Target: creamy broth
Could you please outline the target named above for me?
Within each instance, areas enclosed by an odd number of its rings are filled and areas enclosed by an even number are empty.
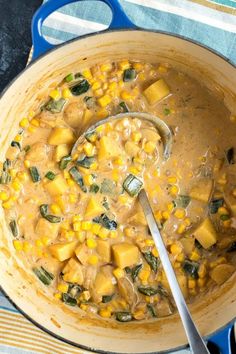
[[[28,266],[43,285],[50,287],[52,296],[70,306],[77,306],[91,314],[124,322],[170,315],[175,310],[169,287],[143,213],[136,197],[143,186],[148,194],[156,220],[160,229],[185,298],[191,302],[222,284],[231,276],[235,269],[236,235],[236,163],[234,153],[236,146],[236,119],[216,96],[200,83],[166,64],[151,64],[124,60],[117,63],[109,62],[95,66],[80,73],[75,68],[52,92],[38,112],[21,120],[19,130],[6,155],[6,160],[2,164],[0,197],[12,235],[12,242],[18,255],[27,259]],[[171,155],[167,162],[163,158],[163,143],[160,134],[151,123],[137,118],[125,118],[101,125],[90,134],[86,134],[75,152],[70,153],[75,140],[89,125],[108,116],[127,111],[152,113],[165,121],[172,130],[174,139]]]

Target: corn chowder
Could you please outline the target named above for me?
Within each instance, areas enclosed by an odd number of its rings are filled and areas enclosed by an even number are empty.
[[[80,72],[77,68],[66,76],[62,82],[50,92],[48,99],[36,112],[31,112],[28,117],[22,117],[18,131],[7,152],[5,161],[1,164],[1,187],[0,196],[15,250],[20,256],[26,258],[29,267],[42,285],[50,288],[53,297],[69,306],[76,306],[88,313],[125,322],[169,315],[175,310],[169,287],[143,213],[136,199],[140,189],[144,187],[148,194],[156,220],[160,229],[185,298],[190,302],[223,284],[235,270],[236,238],[236,165],[235,155],[236,117],[232,116],[221,101],[198,82],[167,64],[152,64],[124,60],[119,62],[108,62]],[[126,117],[99,126],[93,131],[84,135],[76,150],[72,152],[73,144],[84,128],[108,116],[129,111],[149,112],[163,119],[172,130],[174,139],[171,156],[166,162],[163,158],[163,144],[161,136],[152,123],[135,118]]]

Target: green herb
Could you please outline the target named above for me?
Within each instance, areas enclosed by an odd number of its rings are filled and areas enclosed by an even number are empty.
[[[126,192],[132,197],[136,196],[140,191],[143,185],[142,180],[141,182],[138,178],[131,174],[129,174],[126,178],[123,183],[123,187]]]
[[[18,235],[18,229],[17,225],[16,220],[12,220],[9,224],[9,226],[14,237],[17,237]]]
[[[142,267],[142,264],[140,264],[138,265],[133,267],[131,271],[131,275],[133,282],[135,281]]]
[[[32,181],[35,183],[40,181],[41,179],[39,172],[37,168],[38,167],[33,166],[31,167],[29,167],[29,171],[31,176]]]
[[[100,193],[105,194],[113,194],[114,192],[114,190],[116,186],[115,182],[110,179],[105,178],[102,182],[101,184]]]
[[[235,163],[234,158],[235,157],[234,154],[234,147],[229,148],[226,152],[225,151],[227,161],[229,164],[233,164]]]
[[[124,72],[123,77],[123,81],[126,82],[132,81],[136,79],[137,75],[137,73],[135,69],[131,68],[127,69]]]
[[[107,210],[109,210],[110,209],[108,201],[104,198],[103,202],[102,203],[103,207]]]
[[[220,215],[220,220],[225,221],[230,219],[230,215],[226,214],[222,214],[224,215]]]
[[[31,148],[30,145],[26,145],[23,150],[27,153],[30,149]]]
[[[67,155],[63,157],[62,157],[59,163],[59,168],[62,170],[64,170],[71,161],[72,159],[71,155]]]
[[[45,175],[46,178],[50,180],[54,180],[56,176],[54,172],[50,171],[48,171]]]
[[[120,102],[119,105],[120,110],[122,113],[126,113],[129,112],[129,109],[126,103],[124,102]]]
[[[8,170],[11,166],[11,161],[8,159],[6,159],[3,164],[3,171],[8,171]]]
[[[146,261],[154,272],[156,273],[159,265],[160,263],[160,262],[159,258],[155,257],[151,252],[144,252],[143,255]]]
[[[107,215],[106,214],[102,214],[102,215],[93,219],[93,222],[97,223],[101,225],[107,229],[110,230],[115,230],[117,229],[117,225],[116,221],[109,219]]]
[[[90,142],[94,142],[94,136],[97,135],[96,131],[91,131],[93,132],[89,132],[85,134],[86,141],[87,140]]]
[[[194,242],[195,243],[195,247],[199,249],[202,249],[202,245],[200,243],[196,238]]]
[[[131,274],[132,272],[132,268],[131,268],[127,266],[126,268],[125,266],[125,271],[127,274]]]
[[[99,190],[99,186],[96,184],[92,184],[90,187],[89,193],[90,192],[91,193],[95,193],[96,194]]]
[[[147,304],[147,308],[150,313],[152,317],[157,317],[157,316],[156,312],[154,308],[151,304]]]
[[[63,302],[70,306],[76,306],[77,304],[77,300],[72,297],[66,293],[63,293],[62,296],[62,302]]]
[[[67,101],[63,98],[61,98],[57,100],[50,99],[47,103],[43,108],[47,109],[46,110],[51,112],[52,113],[60,113],[62,110],[66,102]]]
[[[41,216],[44,217],[47,215],[48,215],[48,205],[46,204],[42,204],[41,206],[40,204],[40,208],[39,206]]]
[[[84,182],[82,176],[75,166],[73,167],[69,170],[69,172],[71,176],[74,180],[80,187],[82,191],[86,193],[87,192],[87,188],[84,186]]]
[[[188,260],[185,260],[183,264],[183,267],[184,271],[194,279],[198,279],[199,278],[198,274],[199,264],[196,262]]]
[[[83,290],[83,287],[77,284],[70,284],[68,288],[67,294],[69,295],[73,298],[77,298]]]
[[[111,301],[114,296],[114,294],[110,295],[106,295],[102,296],[102,303],[107,303]]]
[[[39,268],[34,268],[32,269],[35,274],[42,283],[46,285],[50,285],[53,279],[54,279],[54,275],[46,270],[45,268],[41,267]]]
[[[81,80],[79,83],[78,83],[70,88],[71,91],[73,95],[77,96],[82,94],[88,91],[90,87],[90,85],[86,79]]]
[[[224,202],[224,199],[222,198],[218,199],[211,200],[210,204],[209,202],[209,209],[211,214],[216,214],[219,208],[223,206]]]
[[[40,204],[40,208],[39,206],[41,216],[47,220],[51,223],[57,223],[61,222],[61,217],[48,214],[48,205],[46,204],[42,204],[41,206]]]
[[[171,112],[172,111],[168,108],[164,108],[163,112],[165,116],[166,115],[169,115]]]
[[[9,173],[8,172],[3,170],[0,178],[0,184],[7,184],[11,181],[11,177]]]
[[[96,103],[96,99],[93,97],[89,96],[85,96],[84,99],[85,104],[86,104],[87,109],[91,109],[95,108]]]
[[[115,312],[115,317],[117,321],[124,322],[128,322],[132,320],[132,314],[130,312],[126,311],[122,312]]]
[[[84,157],[80,157],[76,162],[76,164],[82,167],[89,169],[94,162],[95,160],[95,158],[93,157],[82,156]]]
[[[19,149],[20,150],[21,150],[21,146],[19,142],[13,141],[11,142],[11,146]]]
[[[176,206],[180,208],[185,208],[190,204],[191,198],[190,196],[184,195],[178,195],[178,196],[175,200]]]
[[[142,286],[138,287],[138,291],[144,295],[148,296],[152,296],[158,294],[159,292],[158,288],[148,287],[140,287]]]
[[[70,82],[74,80],[74,74],[72,73],[68,74],[64,79],[65,81],[69,83]]]

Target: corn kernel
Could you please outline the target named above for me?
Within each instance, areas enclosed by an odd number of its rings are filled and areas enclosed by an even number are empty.
[[[178,226],[177,233],[180,234],[184,233],[186,229],[186,225],[183,223],[182,223]]]
[[[97,265],[98,261],[98,256],[96,255],[91,255],[90,257],[89,255],[88,262],[90,265]]]
[[[103,95],[103,91],[101,88],[94,91],[94,96],[97,97],[101,97]]]
[[[23,243],[19,240],[13,240],[13,245],[16,251],[22,251],[23,249]]]
[[[185,218],[184,221],[183,221],[186,226],[190,226],[191,225],[191,221],[190,218]]]
[[[194,279],[189,279],[188,282],[188,288],[191,289],[192,289],[196,287],[196,280]]]
[[[119,181],[120,175],[119,170],[115,169],[114,169],[112,171],[112,180],[116,182]]]
[[[23,135],[17,134],[14,139],[14,141],[19,142],[21,142],[22,138],[22,136]]]
[[[146,239],[145,241],[145,245],[148,246],[153,246],[154,245],[154,241],[151,239]]]
[[[174,176],[170,176],[170,178],[169,176],[167,180],[168,182],[168,183],[172,184],[176,184],[177,182],[177,178]]]
[[[73,222],[73,230],[76,231],[80,231],[81,229],[81,222],[80,221],[77,221]]]
[[[52,99],[56,100],[60,99],[61,95],[60,91],[57,89],[52,90],[49,94],[49,95]]]
[[[116,164],[120,166],[123,166],[125,162],[123,158],[120,157],[114,160],[114,164]]]
[[[35,242],[36,247],[40,248],[43,247],[43,243],[42,242],[40,239],[37,239]]]
[[[130,62],[127,60],[123,60],[118,63],[118,67],[122,70],[126,70],[126,69],[130,68]]]
[[[84,177],[83,177],[85,185],[89,186],[93,184],[93,176],[88,174],[89,175],[84,175]]]
[[[80,309],[84,311],[86,311],[88,309],[88,305],[86,304],[81,303],[80,305]]]
[[[1,201],[5,201],[8,200],[9,196],[7,192],[3,191],[1,191],[0,194],[0,199]]]
[[[57,214],[61,214],[61,210],[59,206],[60,205],[55,204],[51,204],[50,207],[50,208],[52,212],[52,213]]]
[[[157,70],[159,73],[166,73],[168,70],[169,69],[165,66],[160,64]]]
[[[147,281],[149,277],[151,272],[150,271],[150,267],[148,266],[143,266],[145,267],[141,269],[138,275],[139,279],[143,282],[146,282]]]
[[[54,296],[54,298],[60,300],[62,296],[60,293],[55,293]]]
[[[27,181],[29,178],[27,173],[22,171],[21,171],[17,173],[17,178],[18,176],[19,180],[23,181]]]
[[[110,238],[112,238],[113,239],[118,237],[118,233],[117,230],[114,230],[110,231],[110,235],[109,233]]]
[[[57,285],[57,290],[63,293],[67,293],[69,287],[68,284],[60,283]]]
[[[101,225],[97,224],[98,223],[93,223],[91,227],[91,231],[96,235],[98,235],[101,228]]]
[[[30,166],[30,161],[28,160],[24,160],[24,166],[27,168],[31,167]]]
[[[122,195],[119,195],[118,200],[121,204],[125,204],[129,203],[130,200],[128,196],[124,194],[120,194]]]
[[[71,89],[65,88],[62,90],[62,97],[65,99],[67,99],[71,97],[72,95],[71,91],[69,90]]]
[[[104,72],[111,71],[112,69],[112,64],[110,63],[103,63],[105,64],[101,64],[100,69],[103,73]]]
[[[131,237],[135,236],[136,232],[134,228],[132,227],[126,227],[124,230],[124,235],[127,237]]]
[[[88,79],[92,78],[92,74],[90,70],[91,69],[87,69],[83,71],[82,74],[86,79]]]
[[[131,135],[131,139],[135,142],[137,143],[141,140],[142,136],[141,132],[132,132]]]
[[[66,180],[66,181],[68,185],[68,186],[72,187],[76,184],[75,181],[70,178],[69,178],[67,179]]]
[[[91,238],[90,238],[88,239],[87,239],[86,243],[88,247],[88,248],[93,249],[97,247],[97,243],[96,240],[95,240]]]
[[[231,226],[231,222],[233,222],[229,219],[230,220],[224,220],[223,222],[223,226],[226,228],[230,228]]]
[[[14,180],[11,185],[12,188],[16,191],[20,191],[22,187],[21,183],[18,182],[20,181]]]
[[[174,207],[175,207],[173,202],[167,204],[167,208],[169,212],[173,211]]]
[[[184,209],[177,209],[174,214],[176,218],[181,219],[183,219],[185,217],[186,213]]]
[[[91,230],[92,224],[90,221],[82,221],[81,225],[81,229],[84,231],[86,231]]]
[[[103,84],[99,81],[95,81],[93,85],[92,86],[92,90],[97,90],[101,88],[101,84]]]
[[[9,209],[12,208],[13,204],[13,202],[11,198],[10,199],[2,203],[2,207],[5,209]]]
[[[90,167],[91,170],[97,170],[98,166],[98,164],[99,163],[95,162],[91,164]]]
[[[84,242],[86,237],[85,232],[81,231],[76,231],[75,233],[76,237],[81,243]]]
[[[162,217],[163,219],[168,220],[170,217],[170,213],[168,211],[164,211],[163,213],[162,211]]]
[[[179,262],[183,262],[185,258],[184,254],[182,252],[179,254],[178,255],[176,258],[177,261]]]
[[[156,143],[152,141],[147,141],[149,142],[145,143],[144,147],[144,151],[147,153],[148,153],[152,154],[156,148]]]
[[[175,243],[171,245],[170,250],[172,254],[177,255],[181,253],[182,251],[182,247],[178,244]]]
[[[172,185],[169,190],[171,195],[175,197],[178,193],[179,191],[179,190],[178,186],[174,185]]]
[[[102,226],[98,233],[98,236],[102,239],[106,239],[107,238],[109,234],[109,230],[103,227]]]
[[[121,80],[118,82],[118,86],[121,88],[124,87],[124,83],[123,80]]]
[[[203,264],[202,263],[199,267],[198,272],[199,278],[204,278],[206,276],[207,270],[205,265]]]
[[[19,122],[20,127],[24,128],[28,127],[29,123],[29,120],[27,118],[23,118],[20,122],[20,124]]]
[[[28,241],[24,241],[23,244],[23,251],[26,253],[28,253],[33,247]]]
[[[136,62],[137,63],[133,63],[132,67],[136,70],[138,71],[143,70],[144,66],[142,63]]]
[[[196,249],[192,251],[189,257],[190,259],[190,260],[194,261],[198,261],[200,258],[200,254],[198,250]]]
[[[201,288],[203,288],[205,286],[206,282],[206,278],[199,278],[197,281],[198,286]]]
[[[154,257],[158,257],[159,255],[157,250],[156,247],[154,247],[151,252],[152,253]]]
[[[97,100],[99,104],[102,108],[106,107],[107,105],[111,103],[111,97],[109,95],[105,95],[101,97]]]
[[[70,193],[69,196],[69,201],[71,204],[75,204],[77,201],[77,195],[72,193]]]
[[[138,175],[139,174],[139,170],[135,167],[134,166],[130,166],[129,168],[129,172],[130,172],[135,175]]]
[[[228,210],[224,207],[219,207],[217,213],[220,215],[228,215],[229,214]]]
[[[122,92],[121,90],[121,98],[125,100],[128,100],[133,98],[133,95],[128,91],[123,90]]]
[[[40,125],[40,123],[38,119],[34,118],[30,121],[30,125],[31,124],[36,127],[39,127]]]
[[[107,310],[109,309],[104,308],[102,309],[100,309],[99,314],[101,317],[106,318],[110,318],[111,316],[111,311]]]
[[[17,174],[17,170],[15,169],[10,169],[9,172],[12,178],[15,178]]]
[[[32,126],[29,126],[27,130],[29,133],[34,133],[36,131],[36,127]]]
[[[95,148],[94,145],[89,142],[87,142],[83,145],[83,149],[86,155],[89,157],[93,156],[95,152]]]
[[[44,236],[40,238],[42,239],[41,240],[44,246],[48,246],[51,242],[51,239],[49,237],[45,236]]]
[[[117,268],[113,270],[113,275],[118,279],[122,278],[126,275],[125,274],[124,270],[120,268]]]

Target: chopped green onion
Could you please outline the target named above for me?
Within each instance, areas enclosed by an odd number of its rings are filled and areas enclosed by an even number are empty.
[[[114,190],[116,186],[115,182],[110,179],[105,178],[102,182],[101,184],[100,193],[105,194],[113,194],[114,192]]]
[[[190,204],[191,198],[190,196],[186,195],[178,195],[178,196],[175,200],[176,206],[180,208],[185,208]]]
[[[126,178],[124,182],[123,183],[123,187],[128,194],[132,197],[136,196],[140,191],[143,185],[142,181],[138,179],[138,178],[131,174],[129,174]]]
[[[135,281],[142,267],[142,264],[140,264],[132,268],[131,273],[131,275],[133,282]]]
[[[39,206],[41,216],[47,220],[51,223],[57,223],[61,222],[61,217],[48,214],[48,205],[46,204],[42,204],[41,206],[40,204],[40,208]]]
[[[74,75],[75,74],[71,73],[67,75],[64,79],[66,82],[70,82],[74,80]]]
[[[26,145],[23,150],[27,153],[30,149],[31,148],[30,145]]]
[[[62,301],[68,305],[72,306],[76,306],[77,304],[77,300],[66,293],[63,293],[62,296]]]
[[[235,156],[234,151],[234,147],[232,147],[228,149],[225,154],[226,154],[226,158],[228,163],[230,164],[234,164],[235,163],[234,158],[235,157],[234,154]]]
[[[69,172],[71,176],[74,180],[80,187],[82,191],[87,192],[87,188],[84,186],[84,182],[82,176],[75,166],[73,167],[69,170]]]
[[[43,284],[48,285],[50,285],[53,279],[54,279],[54,275],[42,267],[38,268],[37,269],[36,267],[32,269],[35,274]]]
[[[99,186],[98,185],[94,183],[94,184],[91,185],[90,188],[89,192],[91,193],[95,193],[96,194],[99,190]]]
[[[106,228],[106,229],[111,230],[116,230],[117,228],[117,224],[115,220],[113,220],[109,219],[107,215],[105,214],[100,215],[102,216],[96,217],[92,221],[99,224]]]
[[[230,219],[230,216],[227,214],[222,214],[224,215],[220,215],[220,220],[225,221]]]
[[[95,159],[94,157],[90,157],[85,156],[81,157],[76,161],[77,165],[78,165],[85,168],[89,169],[93,163],[94,163]]]
[[[184,271],[194,279],[198,279],[199,278],[198,274],[199,264],[196,262],[188,260],[185,260],[183,264],[183,267]]]
[[[61,98],[57,100],[50,99],[47,103],[43,108],[47,109],[46,110],[51,112],[52,113],[60,113],[62,110],[66,102],[67,101],[63,98]]]
[[[9,224],[11,231],[14,237],[17,237],[18,235],[18,229],[17,225],[16,220],[12,220]]]
[[[160,262],[159,258],[155,257],[151,252],[143,252],[143,255],[146,261],[154,272],[156,273],[160,264]]]
[[[57,176],[56,175],[54,172],[50,171],[48,171],[45,175],[46,178],[50,180],[55,180],[53,179]]]
[[[218,199],[211,200],[210,204],[209,202],[209,209],[211,214],[216,214],[219,208],[223,206],[224,202],[224,199],[223,198],[220,198]]]
[[[96,103],[96,99],[93,97],[89,96],[85,96],[84,99],[85,104],[86,104],[87,109],[91,109],[95,108]]]
[[[71,155],[67,155],[63,157],[62,158],[59,163],[59,168],[62,170],[64,170],[72,159]]]
[[[127,311],[122,311],[124,312],[115,312],[115,316],[117,321],[124,322],[128,322],[132,320],[132,315],[131,313]]]
[[[86,79],[84,79],[78,83],[70,88],[71,91],[73,95],[77,96],[82,94],[88,91],[90,87],[90,85]]]
[[[125,102],[121,102],[120,101],[119,106],[121,110],[121,112],[125,113],[129,112],[129,110],[127,104]]]
[[[19,142],[13,141],[11,142],[11,146],[19,149],[20,150],[21,150],[21,146]]]
[[[171,112],[172,111],[168,108],[164,108],[163,112],[165,116],[166,115],[169,115]]]
[[[107,303],[111,301],[114,296],[114,294],[110,295],[106,295],[102,296],[102,303]]]
[[[39,172],[37,168],[38,167],[33,166],[31,167],[29,167],[29,171],[33,182],[35,183],[40,181],[41,179]]]
[[[8,172],[3,170],[0,178],[0,184],[7,184],[11,181],[11,177],[9,173]]]
[[[147,308],[150,313],[152,317],[157,317],[157,316],[156,312],[154,308],[151,304],[147,304]]]
[[[124,72],[123,79],[124,82],[127,82],[135,80],[137,76],[137,73],[135,69],[131,68],[130,69],[126,69]]]

